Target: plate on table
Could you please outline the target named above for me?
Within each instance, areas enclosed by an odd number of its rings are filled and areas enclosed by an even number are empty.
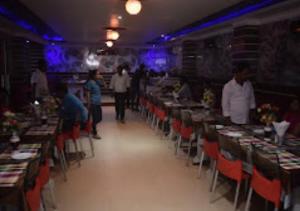
[[[239,138],[243,136],[243,134],[238,132],[228,132],[226,135],[230,137],[237,138]]]
[[[32,153],[26,152],[22,152],[16,151],[12,153],[11,157],[16,160],[22,160],[27,159],[32,157]]]
[[[264,129],[255,129],[252,131],[256,134],[260,134],[258,135],[264,134]]]
[[[223,129],[224,127],[224,125],[217,125],[215,126],[217,130]]]

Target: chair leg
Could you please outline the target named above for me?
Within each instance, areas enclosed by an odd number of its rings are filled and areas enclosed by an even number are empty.
[[[216,160],[212,161],[214,162],[213,167],[213,173],[211,181],[211,183],[209,191],[211,192],[212,190],[213,183],[215,175],[216,175],[216,171],[217,161]]]
[[[75,147],[76,155],[79,168],[81,165],[81,157],[80,153],[78,149],[78,145],[77,140],[74,140],[73,142]]]
[[[50,186],[49,190],[52,204],[52,208],[55,209],[57,209],[56,200],[55,194],[54,191],[54,184],[53,180],[48,181],[50,182]]]
[[[159,129],[159,122],[160,122],[158,118],[156,118],[155,127],[155,133],[158,133]]]
[[[67,181],[66,172],[66,167],[64,153],[59,151],[58,154],[59,152],[59,157],[61,165],[61,169],[63,173],[64,179],[64,181]]]
[[[252,195],[253,193],[253,189],[251,188],[250,187],[249,192],[247,198],[246,204],[245,207],[245,211],[249,211],[251,202]]]
[[[176,150],[175,151],[175,155],[177,155],[181,145],[182,139],[181,135],[180,137],[179,135],[177,142]]]
[[[241,182],[240,182],[236,184],[238,185],[237,186],[234,200],[234,211],[237,209],[238,198],[240,190]]]
[[[200,179],[201,176],[201,172],[204,159],[205,153],[202,149],[201,155],[200,162],[198,170],[198,175]]]
[[[94,149],[94,145],[92,139],[91,134],[88,134],[88,137],[91,149],[92,157],[96,156],[95,155]]]
[[[219,172],[217,169],[216,174],[214,179],[213,186],[211,196],[210,203],[212,203],[214,194],[216,189],[217,183]]]
[[[189,142],[188,151],[187,155],[186,166],[189,166],[190,157],[192,145],[193,140],[190,138]]]

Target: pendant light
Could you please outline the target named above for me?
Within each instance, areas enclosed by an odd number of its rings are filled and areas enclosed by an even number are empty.
[[[138,15],[136,14],[140,13],[141,9],[142,9],[142,5],[140,1],[141,0],[127,0],[126,4],[125,5],[126,11],[131,15]]]
[[[105,42],[107,47],[110,48],[114,45],[113,41],[107,41]]]

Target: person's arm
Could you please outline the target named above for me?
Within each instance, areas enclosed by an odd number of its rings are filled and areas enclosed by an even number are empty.
[[[113,75],[111,79],[109,88],[113,90],[114,92],[115,82],[115,75]]]
[[[34,72],[31,77],[30,81],[32,88],[32,95],[33,99],[36,99],[36,90],[37,76],[35,72]]]
[[[250,120],[251,122],[254,121],[256,113],[255,110],[256,106],[256,102],[254,92],[253,87],[250,83],[250,93],[251,91],[250,96]]]
[[[225,85],[222,92],[222,108],[223,116],[225,117],[225,121],[228,122],[230,122],[230,89],[228,85]]]
[[[90,109],[90,101],[91,103],[90,98],[90,87],[88,83],[86,83],[84,87],[84,88],[86,95],[87,108]]]

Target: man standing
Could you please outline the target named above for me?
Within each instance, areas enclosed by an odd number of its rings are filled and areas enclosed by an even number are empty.
[[[128,76],[127,75],[122,73],[122,66],[118,66],[117,71],[118,72],[114,75],[112,77],[110,84],[110,89],[114,90],[115,98],[116,120],[119,120],[123,123],[125,123],[125,101],[127,92],[130,85],[130,81]]]
[[[232,122],[232,123],[240,125],[249,123],[249,115],[251,109],[255,109],[256,105],[255,100],[253,88],[251,82],[248,80],[250,76],[250,70],[249,65],[244,63],[238,64],[234,73],[234,78],[226,84],[223,89],[222,98],[222,104],[223,114],[227,119],[227,120]]]
[[[38,100],[42,100],[43,98],[49,94],[48,82],[46,74],[46,64],[44,60],[39,60],[38,63],[38,67],[31,77],[31,83],[33,91],[33,98]]]
[[[89,78],[86,83],[84,87],[86,89],[87,93],[87,98],[88,108],[90,113],[92,117],[93,137],[95,139],[101,139],[101,138],[97,131],[97,124],[101,122],[102,120],[101,96],[101,85],[105,87],[105,83],[103,78],[100,74],[100,70],[90,70],[89,73]]]

